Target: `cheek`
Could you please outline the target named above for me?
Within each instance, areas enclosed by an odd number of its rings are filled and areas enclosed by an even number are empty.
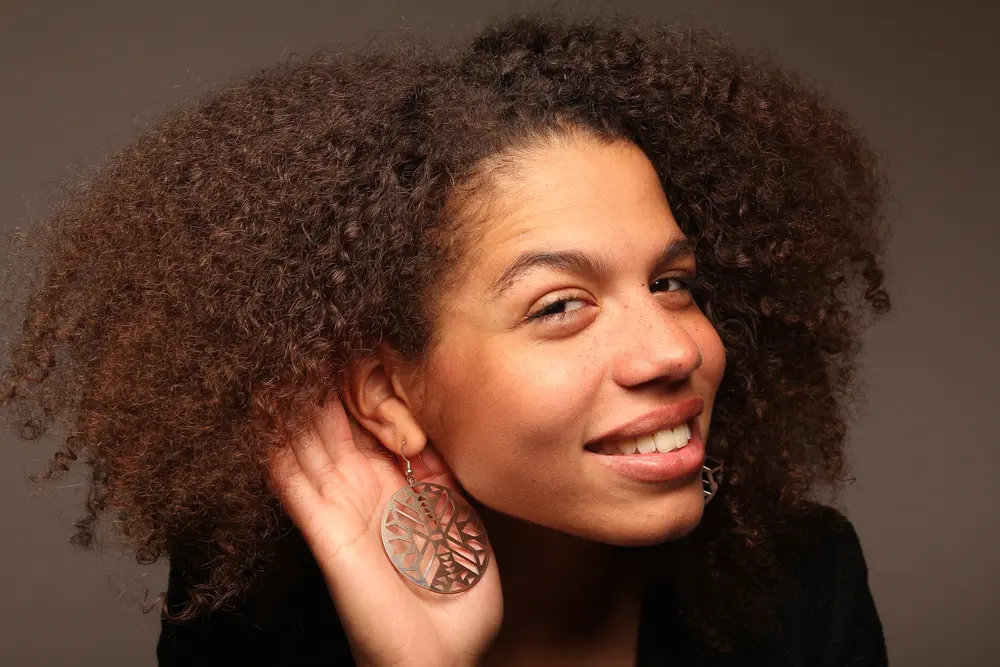
[[[558,355],[542,345],[500,350],[483,346],[452,351],[434,364],[433,379],[428,391],[430,419],[424,420],[428,435],[470,492],[499,484],[522,486],[539,481],[531,479],[531,471],[539,467],[540,453],[547,458],[580,450],[585,428],[579,415],[586,414],[600,384],[599,366],[577,355]]]
[[[692,380],[696,390],[705,400],[705,410],[699,421],[703,436],[707,438],[711,430],[712,417],[715,398],[725,373],[726,365],[726,357],[724,345],[718,333],[707,318],[701,317],[688,331],[699,347],[702,358],[702,364],[695,372]]]
[[[703,375],[705,382],[709,384],[714,395],[724,375],[726,366],[726,355],[722,340],[707,318],[699,324],[693,333],[694,338],[698,343],[702,356],[702,365],[699,371]]]

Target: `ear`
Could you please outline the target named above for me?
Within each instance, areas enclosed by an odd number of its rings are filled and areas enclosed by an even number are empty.
[[[372,356],[346,369],[341,392],[347,410],[363,427],[371,433],[388,449],[399,455],[405,439],[405,454],[408,458],[421,452],[426,444],[428,438],[418,423],[413,411],[415,391],[410,380],[412,374],[407,366],[390,346],[383,344],[378,347]]]

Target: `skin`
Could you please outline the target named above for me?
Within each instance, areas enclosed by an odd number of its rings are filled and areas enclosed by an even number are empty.
[[[499,191],[484,206],[488,219],[470,252],[475,261],[443,303],[439,324],[442,335],[429,360],[429,371],[420,375],[416,421],[443,456],[468,493],[489,508],[532,523],[599,542],[620,545],[651,545],[688,534],[701,518],[703,500],[699,476],[662,484],[637,482],[609,473],[584,452],[584,444],[663,404],[701,396],[707,407],[698,418],[703,433],[708,433],[712,403],[726,364],[720,338],[679,279],[695,277],[695,259],[690,253],[668,265],[655,266],[665,245],[683,236],[671,214],[653,167],[637,147],[625,141],[605,146],[588,137],[574,135],[545,146],[526,159],[516,175],[500,178]],[[497,298],[489,287],[522,252],[576,250],[604,264],[597,273],[541,267],[522,274]],[[537,313],[551,317],[526,320]]]
[[[346,374],[343,393],[350,420],[336,402],[325,430],[284,460],[278,479],[300,479],[300,492],[282,495],[325,571],[341,616],[360,618],[354,644],[377,665],[386,656],[436,655],[427,664],[629,664],[634,655],[643,581],[634,550],[620,547],[654,545],[686,535],[699,523],[704,505],[698,474],[664,483],[638,482],[604,468],[584,445],[656,407],[696,397],[705,402],[697,423],[707,439],[713,401],[726,365],[721,340],[686,288],[697,269],[690,253],[659,263],[664,247],[684,237],[671,214],[655,170],[639,148],[628,142],[603,143],[581,132],[530,146],[467,210],[475,212],[461,276],[441,297],[435,326],[439,335],[424,361],[408,365],[387,346]],[[404,441],[418,478],[443,480],[462,492],[480,510],[496,553],[487,577],[457,600],[415,590],[389,566],[377,538],[381,507],[404,482],[396,467],[378,454],[379,445],[398,454]],[[519,256],[576,251],[596,266],[536,266],[517,275],[500,294],[493,287]],[[383,618],[388,613],[425,641],[419,646],[388,646],[394,640],[364,633],[364,617]],[[381,610],[370,591],[350,593],[363,576],[379,578],[385,588]],[[394,594],[414,603],[408,619]],[[347,421],[355,422],[353,442],[344,434]]]

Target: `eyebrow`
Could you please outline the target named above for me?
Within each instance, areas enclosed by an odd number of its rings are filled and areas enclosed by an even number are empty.
[[[596,275],[607,271],[609,264],[606,256],[595,256],[576,249],[558,251],[527,251],[521,254],[489,285],[488,292],[493,300],[498,299],[518,280],[534,270],[547,269],[581,274]],[[694,255],[694,241],[688,237],[677,237],[667,243],[656,263],[656,268],[661,268],[683,258]]]

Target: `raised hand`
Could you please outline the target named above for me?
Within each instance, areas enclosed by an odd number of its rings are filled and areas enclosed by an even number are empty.
[[[467,591],[455,594],[434,593],[407,581],[390,562],[382,544],[381,523],[383,510],[395,492],[408,483],[388,451],[348,415],[339,399],[332,399],[319,414],[311,430],[274,454],[270,464],[271,484],[309,546],[322,571],[358,664],[373,667],[428,666],[441,667],[474,665],[486,651],[500,627],[503,609],[498,569],[492,554],[482,579]],[[429,446],[420,457],[408,456],[417,480],[440,484],[457,493],[455,481],[442,458]]]

